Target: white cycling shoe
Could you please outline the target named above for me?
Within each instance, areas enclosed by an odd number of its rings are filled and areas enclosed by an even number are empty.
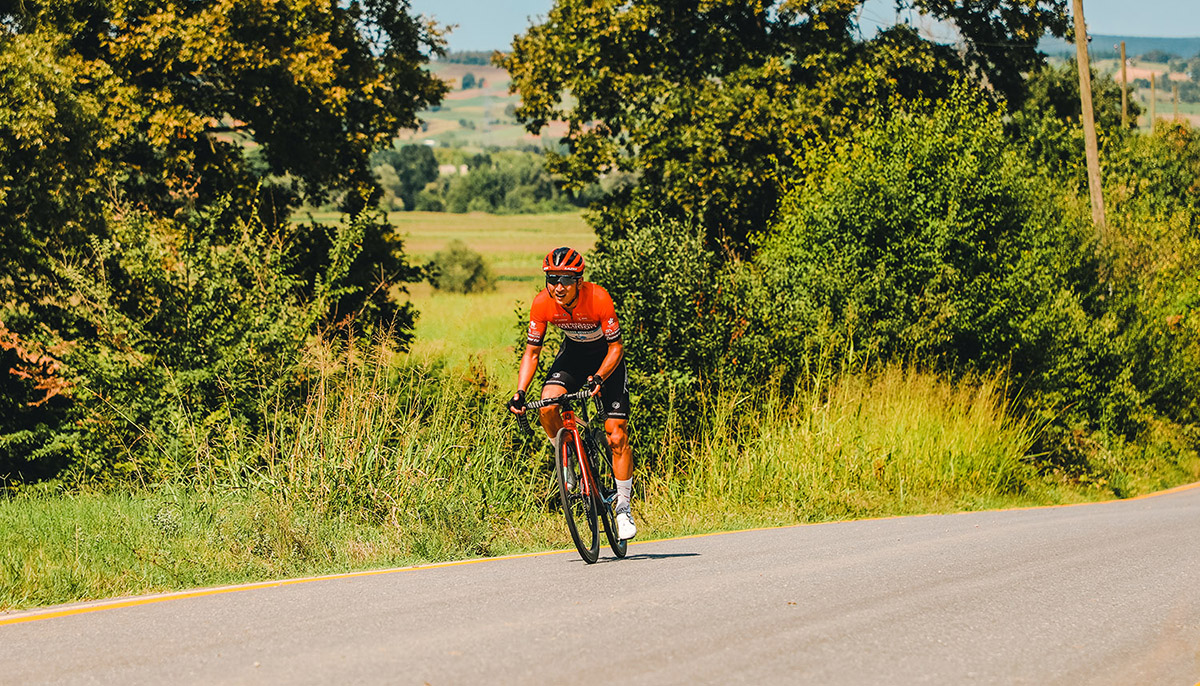
[[[618,540],[626,540],[634,538],[637,532],[637,528],[635,524],[629,509],[624,509],[617,512],[615,517],[617,526]]]

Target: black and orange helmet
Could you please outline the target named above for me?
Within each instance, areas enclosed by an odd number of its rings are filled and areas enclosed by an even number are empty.
[[[584,260],[582,255],[574,249],[567,247],[559,247],[548,253],[543,262],[543,272],[570,272],[581,276],[584,269]]]

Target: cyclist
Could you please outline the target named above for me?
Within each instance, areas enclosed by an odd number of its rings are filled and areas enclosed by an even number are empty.
[[[619,324],[612,299],[603,287],[583,280],[584,260],[581,254],[568,247],[559,247],[547,254],[542,265],[547,285],[533,300],[525,349],[518,373],[517,390],[507,405],[512,412],[523,415],[526,391],[535,375],[548,324],[559,328],[565,333],[565,340],[543,382],[542,399],[577,391],[586,384],[601,395],[608,415],[605,428],[613,456],[613,469],[618,491],[616,517],[619,540],[632,539],[637,531],[630,507],[633,461],[627,433],[629,406],[626,371]],[[563,425],[559,408],[552,406],[541,409],[540,422],[552,439]]]

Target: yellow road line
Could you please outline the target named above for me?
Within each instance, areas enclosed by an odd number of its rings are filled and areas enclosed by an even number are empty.
[[[565,553],[569,550],[555,550],[486,558],[478,558],[397,568],[392,568],[253,583],[139,597],[64,608],[59,610],[37,611],[7,618],[0,618],[0,626],[57,618],[106,610],[132,607],[168,601],[287,586],[318,581],[345,579],[460,566],[493,561],[536,557]]]
[[[477,558],[439,563],[272,581],[220,587],[111,601],[102,601],[92,604],[64,608],[57,610],[35,611],[6,618],[0,617],[0,626],[58,618],[107,610],[132,607],[168,601],[279,587],[319,581],[344,579],[437,569],[497,561],[563,554],[574,550],[568,549],[519,554],[497,557]],[[1134,501],[1200,488],[1200,481],[1166,490],[1121,500],[1024,507],[972,512],[998,512],[1052,509]],[[695,534],[662,539],[631,541],[630,545],[666,542],[733,534],[831,524],[837,522],[813,522],[807,523]],[[855,520],[846,520],[859,522],[880,521],[917,516],[939,516],[935,514],[921,515],[903,515]]]

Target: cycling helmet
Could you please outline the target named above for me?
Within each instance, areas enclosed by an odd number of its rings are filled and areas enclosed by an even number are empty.
[[[572,248],[566,247],[560,247],[551,251],[545,258],[543,264],[543,272],[570,272],[581,276],[584,269],[584,260],[582,255]]]

